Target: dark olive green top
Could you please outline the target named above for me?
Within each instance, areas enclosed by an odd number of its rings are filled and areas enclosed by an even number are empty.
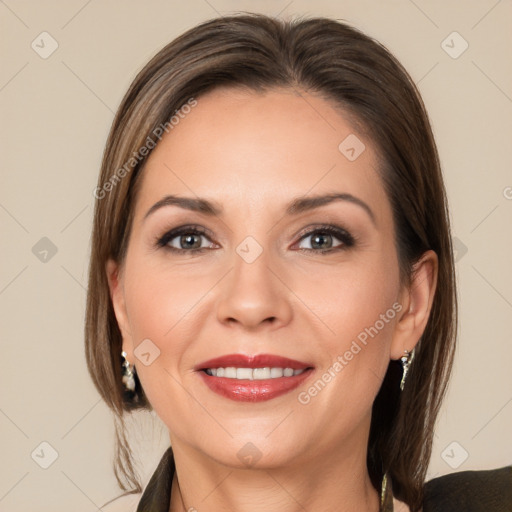
[[[425,496],[423,506],[423,512],[512,512],[512,465],[492,470],[464,471],[450,474],[433,479],[425,484]],[[171,488],[175,467],[174,459],[171,447],[168,447],[146,487],[139,502],[136,512],[168,512],[170,506]],[[389,512],[393,511],[392,498],[392,484],[388,478],[382,511]]]

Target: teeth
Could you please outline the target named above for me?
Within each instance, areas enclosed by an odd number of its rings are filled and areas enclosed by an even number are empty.
[[[270,371],[270,378],[279,378],[283,376],[283,369],[281,368],[271,368]]]
[[[210,368],[206,369],[206,373],[211,376],[229,378],[241,380],[260,380],[285,377],[289,377],[301,374],[305,369],[296,370],[289,368],[272,368],[268,367],[260,368],[243,368],[227,367],[225,368]]]
[[[239,379],[253,379],[253,370],[250,368],[239,368],[237,369],[236,370],[236,378]]]
[[[267,379],[271,378],[270,368],[266,367],[267,368],[255,368],[253,371],[253,379],[258,380]]]
[[[237,378],[237,372],[236,368],[232,367],[227,367],[226,369],[225,367],[225,372],[224,377],[229,378]]]

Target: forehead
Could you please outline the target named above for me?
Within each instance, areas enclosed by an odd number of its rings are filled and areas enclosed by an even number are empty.
[[[241,89],[223,88],[214,90],[197,99],[197,105],[180,116],[179,122],[163,137],[146,162],[137,201],[136,216],[140,216],[166,193],[205,197],[224,204],[239,212],[249,208],[268,211],[269,205],[279,207],[286,199],[301,195],[323,193],[335,191],[355,195],[374,205],[377,215],[385,215],[386,199],[377,168],[377,158],[371,142],[356,127],[342,111],[326,100],[303,91],[297,92],[291,89],[277,89],[262,93]]]

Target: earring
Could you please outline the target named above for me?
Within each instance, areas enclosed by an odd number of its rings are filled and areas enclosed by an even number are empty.
[[[391,480],[388,476],[387,471],[383,476],[381,487],[380,504],[379,512],[393,512],[393,493]]]
[[[409,371],[409,368],[411,364],[413,359],[414,359],[415,349],[413,349],[412,352],[407,351],[409,350],[404,350],[405,355],[401,357],[401,361],[403,370],[403,373],[400,385],[400,389],[403,391],[406,378]]]
[[[126,388],[126,390],[133,393],[135,390],[136,385],[134,375],[135,371],[135,367],[132,368],[130,364],[126,358],[127,354],[124,350],[121,354],[124,360],[122,364],[123,370],[123,374],[122,381]]]

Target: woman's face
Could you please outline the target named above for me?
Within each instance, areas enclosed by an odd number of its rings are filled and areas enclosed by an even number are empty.
[[[137,200],[127,254],[117,282],[113,281],[115,311],[123,336],[123,347],[136,369],[150,404],[169,429],[172,445],[189,447],[232,467],[246,464],[249,456],[260,465],[277,466],[366,445],[371,408],[393,353],[394,334],[402,305],[392,212],[377,170],[377,159],[371,142],[326,101],[306,93],[301,96],[287,89],[261,93],[219,88],[199,98],[196,106],[161,140],[148,159]],[[207,375],[201,362],[231,354],[250,356],[268,354],[298,361],[296,369],[310,367],[299,377],[268,378],[267,370],[260,370],[263,380],[237,380]],[[183,208],[164,198],[172,196],[212,202],[220,210],[215,214]],[[311,198],[339,193],[342,199],[311,205]],[[252,366],[225,362],[213,367]],[[279,367],[279,361],[251,365]],[[294,203],[306,205],[287,212]],[[188,225],[178,235],[169,232]],[[246,369],[238,374],[247,379]]]

